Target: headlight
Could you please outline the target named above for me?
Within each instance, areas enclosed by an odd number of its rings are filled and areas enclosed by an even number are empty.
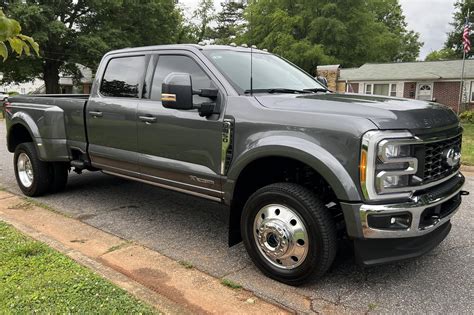
[[[360,167],[360,177],[362,189],[367,199],[382,199],[402,197],[410,197],[410,187],[418,168],[418,161],[414,154],[414,145],[420,141],[407,131],[370,131],[364,135],[362,142],[361,160]]]

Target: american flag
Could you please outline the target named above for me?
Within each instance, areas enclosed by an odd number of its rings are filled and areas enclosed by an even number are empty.
[[[470,32],[470,24],[468,20],[468,18],[466,18],[466,21],[463,32],[463,43],[464,51],[467,55],[469,53],[471,49]]]

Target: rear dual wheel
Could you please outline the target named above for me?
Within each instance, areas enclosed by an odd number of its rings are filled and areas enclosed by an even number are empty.
[[[27,143],[21,143],[16,147],[14,155],[14,165],[16,180],[22,192],[26,195],[31,197],[40,196],[50,192],[52,193],[60,191],[64,189],[66,185],[68,176],[68,171],[69,167],[67,163],[57,162],[53,163],[43,162],[39,158],[36,148],[33,143],[29,142]]]
[[[278,281],[292,285],[298,285],[323,275],[330,267],[334,259],[337,248],[337,241],[335,223],[324,204],[319,200],[313,192],[302,186],[290,183],[278,183],[261,188],[250,197],[244,207],[241,219],[241,232],[245,246],[250,256],[256,265],[264,274]]]

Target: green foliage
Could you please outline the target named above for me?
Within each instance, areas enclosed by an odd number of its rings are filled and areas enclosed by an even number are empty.
[[[463,59],[463,50],[462,35],[467,14],[469,9],[471,13],[471,16],[474,11],[474,0],[457,0],[455,4],[455,11],[451,25],[454,29],[448,35],[448,37],[445,43],[445,49],[454,49],[454,59]],[[469,22],[474,22],[474,21],[471,17]]]
[[[152,314],[157,312],[133,298],[123,290],[118,288],[102,278],[74,262],[69,258],[54,251],[45,245],[31,240],[0,221],[0,313],[15,314],[40,313],[49,314],[71,313],[86,314],[93,313],[122,314],[141,313]]]
[[[179,261],[179,264],[183,266],[184,268],[188,269],[192,269],[194,268],[193,264],[187,261]]]
[[[448,60],[452,60],[457,59],[456,52],[453,50],[449,48],[445,48],[435,51],[433,51],[426,56],[425,61],[433,61]]]
[[[459,117],[462,123],[474,123],[474,111],[466,111],[462,113],[461,113]]]
[[[210,24],[215,18],[214,11],[214,0],[200,0],[197,9],[194,11],[192,19],[199,21],[193,25],[193,30],[196,42],[200,42],[204,40],[208,40],[212,38],[214,34]]]
[[[240,289],[243,287],[239,284],[234,282],[234,281],[227,279],[225,279],[225,278],[221,280],[221,284],[232,289]]]
[[[38,56],[39,54],[39,45],[31,37],[21,34],[21,28],[20,23],[13,19],[6,17],[2,9],[0,7],[0,56],[3,57],[4,62],[8,57],[9,52],[6,43],[7,41],[12,51],[19,55],[25,54],[30,56],[31,47]]]
[[[474,123],[467,123],[467,122],[463,124],[464,131],[463,135],[462,152],[462,164],[467,165],[474,166]],[[473,121],[472,116],[471,114],[471,122]]]
[[[42,48],[41,54],[42,58],[25,57],[14,60],[7,60],[6,64],[0,65],[0,71],[4,73],[4,81],[10,82],[15,81],[20,82],[39,77],[44,79],[47,93],[59,93],[59,72],[77,73],[76,62],[95,70],[104,53],[111,50],[129,47],[176,43],[183,35],[183,30],[179,25],[182,20],[182,16],[176,8],[174,0],[148,0],[144,1],[124,0],[92,1],[80,0],[46,1],[37,0],[19,1],[0,1],[0,7],[4,7],[8,15],[18,20],[21,24],[25,32],[32,35]]]
[[[225,45],[232,43],[237,37],[242,36],[245,30],[246,26],[244,18],[244,12],[245,6],[243,3],[235,2],[221,2],[222,10],[217,14],[216,18],[217,26],[215,32],[216,44],[220,44]]]
[[[413,61],[417,57],[421,46],[417,33],[411,32],[406,29],[406,23],[398,0],[343,0],[339,1],[321,0],[308,1],[304,0],[259,0],[248,5],[244,15],[249,24],[248,30],[240,41],[258,45],[261,48],[266,48],[291,60],[308,71],[313,72],[315,65],[331,62],[339,62],[345,67],[359,66],[365,62]]]

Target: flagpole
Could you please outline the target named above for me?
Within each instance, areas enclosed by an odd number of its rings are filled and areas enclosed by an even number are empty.
[[[464,80],[465,64],[466,53],[463,48],[464,53],[463,54],[463,59],[461,77],[460,87],[460,91],[459,102],[457,108],[457,113],[459,116],[460,110],[460,109],[463,97],[464,84]]]
[[[460,91],[459,101],[457,109],[457,112],[458,116],[460,112],[461,103],[462,104],[464,88],[464,78],[465,66],[466,54],[466,50],[464,47],[464,41],[463,44],[463,55],[462,70],[461,74]],[[466,18],[466,24],[469,23],[470,8],[468,8],[468,10]],[[463,35],[464,33],[464,27],[463,29]],[[470,29],[469,27],[469,31],[470,33]]]

